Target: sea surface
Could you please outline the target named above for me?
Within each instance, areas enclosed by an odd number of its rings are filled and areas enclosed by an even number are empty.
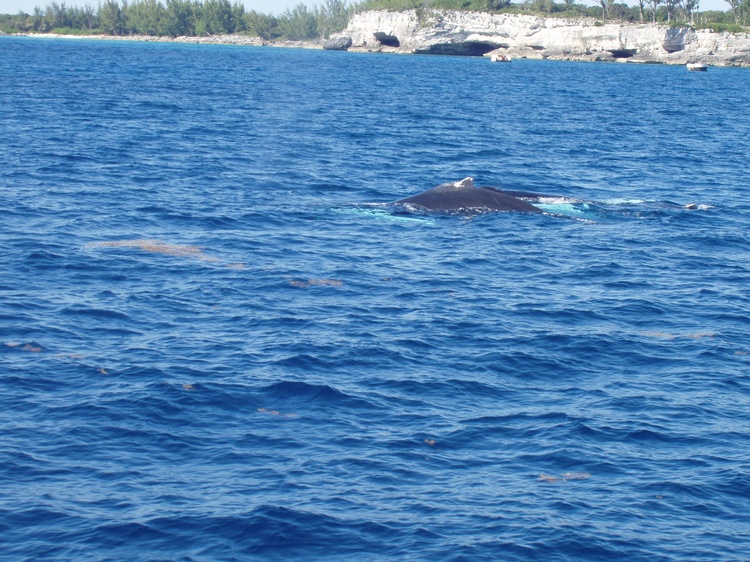
[[[493,65],[485,59],[364,54],[270,48],[2,37],[0,52],[0,560],[431,560],[750,560],[750,70],[718,68],[691,74],[684,67],[515,60]],[[478,184],[543,193],[543,214],[463,212],[440,214],[386,204],[467,175]]]

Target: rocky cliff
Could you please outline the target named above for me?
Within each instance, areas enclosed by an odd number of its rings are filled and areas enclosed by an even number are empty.
[[[545,58],[563,60],[591,60],[641,62],[658,62],[672,64],[695,62],[719,66],[750,66],[750,34],[715,33],[648,24],[637,25],[613,23],[601,24],[592,19],[567,19],[508,14],[438,10],[423,12],[411,10],[401,12],[369,11],[354,15],[342,36],[353,41],[349,50],[478,56],[500,53],[517,58]]]

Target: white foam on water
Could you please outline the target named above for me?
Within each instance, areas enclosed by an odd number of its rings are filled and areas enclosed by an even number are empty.
[[[354,215],[379,220],[387,220],[395,222],[417,223],[429,225],[434,225],[435,221],[429,218],[404,216],[394,215],[390,210],[375,208],[366,208],[357,207],[349,209],[330,209],[334,212],[342,214]]]
[[[537,203],[534,203],[536,207],[540,204],[557,205],[577,203],[581,202],[579,200],[566,197],[541,197],[536,199]]]
[[[625,199],[619,198],[621,199],[613,199],[605,200],[601,201],[602,204],[613,205],[637,205],[647,203],[647,201],[638,199]]]
[[[564,202],[548,203],[544,202],[542,203],[535,203],[534,205],[546,212],[554,214],[573,215],[585,215],[590,208],[588,204],[581,204],[579,203],[575,204],[568,202]]]

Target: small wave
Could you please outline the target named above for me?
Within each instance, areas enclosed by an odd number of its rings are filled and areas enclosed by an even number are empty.
[[[329,385],[321,385],[292,381],[282,381],[268,386],[260,390],[261,394],[276,401],[285,403],[302,401],[306,404],[317,404],[325,406],[336,405],[344,405],[353,407],[369,409],[373,407],[372,403],[360,397],[355,397]]]
[[[69,306],[71,307],[66,307],[61,310],[61,314],[72,315],[77,315],[88,316],[105,319],[129,320],[130,318],[127,314],[117,311],[109,309],[95,308],[80,306]]]
[[[383,540],[393,540],[397,529],[370,521],[353,518],[339,518],[319,512],[307,511],[270,504],[262,504],[251,511],[221,516],[205,513],[150,517],[138,522],[123,521],[101,525],[86,534],[85,541],[111,547],[117,552],[127,552],[127,546],[134,541],[140,545],[158,546],[161,552],[183,552],[183,542],[194,536],[204,537],[195,551],[202,557],[223,558],[230,552],[247,556],[307,558],[326,558],[334,551],[338,557],[346,553],[354,555],[363,552],[383,552]]]
[[[153,109],[171,112],[183,111],[185,109],[179,105],[175,103],[152,101],[144,101],[138,102],[137,107],[140,109],[144,109],[146,110]]]

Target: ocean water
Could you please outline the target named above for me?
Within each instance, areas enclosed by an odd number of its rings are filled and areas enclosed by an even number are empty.
[[[0,560],[750,560],[750,111],[750,71],[718,68],[692,74],[683,67],[526,61],[494,65],[483,59],[377,55],[262,48],[3,37],[0,45]],[[470,175],[480,184],[544,193],[543,214],[433,214],[388,206],[389,202]]]

